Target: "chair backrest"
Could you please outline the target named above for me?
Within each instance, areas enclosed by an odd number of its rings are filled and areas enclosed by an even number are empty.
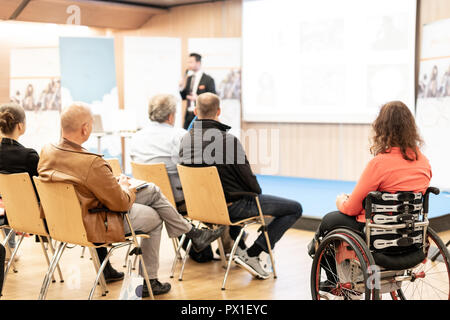
[[[213,166],[207,167],[190,167],[179,165],[177,167],[185,199],[188,216],[192,219],[204,222],[225,225],[231,225],[228,209],[217,168]]]
[[[132,176],[137,179],[142,180],[153,183],[158,186],[169,201],[175,208],[176,206],[172,189],[168,174],[164,163],[150,164],[143,164],[131,162]]]
[[[93,246],[87,239],[87,235],[82,218],[82,209],[73,185],[59,182],[43,182],[39,177],[34,177],[35,184],[44,210],[50,235],[55,240],[83,246]]]
[[[424,244],[424,230],[428,225],[428,221],[423,213],[423,202],[424,198],[422,193],[404,192],[393,193],[371,192],[366,199],[366,209],[371,215],[371,227],[366,232],[370,232],[370,249],[382,252],[391,252],[404,251],[405,248],[415,246],[420,249]]]
[[[123,173],[118,159],[116,158],[111,158],[109,159],[105,159],[109,164],[111,166],[113,173],[114,176],[118,176]]]
[[[4,203],[9,225],[16,231],[44,236],[48,235],[42,218],[41,220],[40,208],[32,182],[28,173],[17,173],[15,174],[0,174],[0,190]]]

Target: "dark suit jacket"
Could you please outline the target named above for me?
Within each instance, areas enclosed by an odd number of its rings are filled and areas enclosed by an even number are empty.
[[[27,172],[32,180],[32,176],[38,176],[37,168],[39,160],[39,155],[35,150],[30,148],[26,148],[18,142],[12,139],[6,138],[2,138],[0,145],[0,172],[11,173],[18,173]]]
[[[206,92],[210,92],[216,94],[215,85],[214,79],[208,75],[204,73],[203,73],[198,86],[196,94],[199,95]],[[180,94],[183,100],[185,100],[186,96],[190,94],[189,89],[191,85],[192,75],[187,78],[185,87],[181,92],[180,90]]]

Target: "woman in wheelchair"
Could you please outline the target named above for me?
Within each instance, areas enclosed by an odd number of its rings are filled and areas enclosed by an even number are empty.
[[[338,210],[325,215],[312,241],[308,246],[308,254],[314,258],[311,277],[311,291],[314,299],[333,297],[348,299],[356,298],[377,299],[384,293],[390,293],[393,298],[412,298],[404,293],[408,291],[402,285],[402,281],[410,279],[409,284],[424,275],[424,271],[406,275],[403,271],[411,268],[426,260],[424,244],[432,242],[443,253],[444,263],[441,271],[444,275],[444,285],[434,283],[430,285],[437,294],[443,292],[445,299],[449,298],[449,280],[448,253],[437,235],[427,227],[428,197],[428,189],[432,173],[429,161],[420,151],[423,142],[418,133],[414,118],[408,107],[400,101],[392,101],[382,106],[378,116],[372,125],[373,132],[371,152],[374,156],[364,170],[352,193],[337,195],[336,206]],[[389,279],[382,278],[388,275],[387,270],[396,270]],[[378,273],[375,265],[388,268]],[[429,277],[436,273],[435,269]],[[368,197],[369,192],[374,197]],[[384,213],[371,215],[376,212]]]

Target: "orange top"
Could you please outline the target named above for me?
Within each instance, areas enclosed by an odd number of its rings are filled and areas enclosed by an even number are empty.
[[[364,199],[370,191],[382,191],[392,193],[402,191],[425,192],[429,185],[432,174],[431,167],[427,158],[418,150],[418,160],[414,161],[405,160],[402,155],[399,147],[392,147],[389,153],[378,154],[368,163],[352,193],[347,200],[341,203],[338,210],[347,215],[352,216],[357,216],[357,221],[361,222],[365,222],[365,215],[362,205]],[[412,157],[415,157],[414,153],[410,150]]]

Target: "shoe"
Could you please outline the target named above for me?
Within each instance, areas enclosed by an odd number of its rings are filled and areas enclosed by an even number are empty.
[[[108,262],[103,272],[103,273],[105,280],[106,283],[109,283],[122,280],[124,279],[124,274],[123,272],[119,272],[113,268],[111,264]]]
[[[196,252],[200,252],[204,250],[211,242],[215,240],[221,236],[225,229],[225,226],[222,226],[217,229],[201,229],[201,235],[197,237],[190,239],[192,240],[193,248]]]
[[[309,243],[307,247],[308,249],[308,253],[311,258],[315,258],[314,257],[316,250],[316,240],[314,239],[312,239],[310,243]]]
[[[153,295],[159,295],[164,294],[170,291],[171,287],[170,283],[162,283],[157,280],[159,279],[150,279],[151,288],[152,288]],[[142,298],[146,298],[150,296],[150,294],[146,283],[144,279],[143,291],[142,292]]]
[[[316,234],[308,245],[307,247],[308,251],[308,255],[309,254],[311,258],[314,258],[314,256],[319,246],[319,239],[317,235]]]
[[[239,249],[241,250],[237,250],[235,256],[234,261],[248,271],[253,275],[258,278],[263,279],[268,279],[270,275],[270,274],[265,271],[261,265],[261,261],[259,257],[260,256],[254,257],[249,257],[247,253],[247,250],[245,250]]]

